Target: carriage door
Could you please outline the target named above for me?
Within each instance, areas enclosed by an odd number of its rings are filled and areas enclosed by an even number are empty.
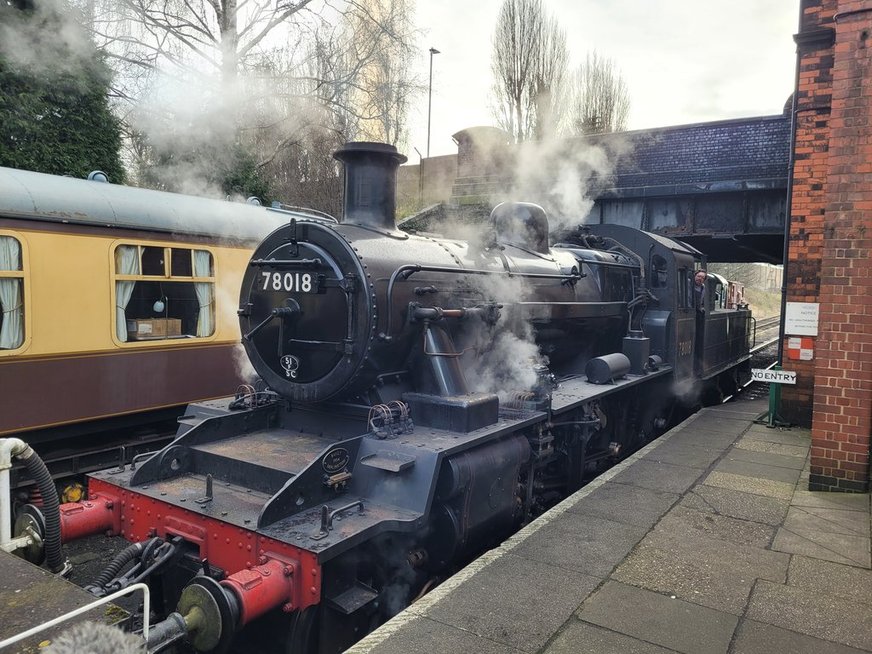
[[[676,375],[679,380],[692,376],[694,372],[694,353],[696,346],[697,317],[693,299],[693,269],[688,267],[682,267],[677,270],[676,281],[676,318],[675,322],[676,348]]]

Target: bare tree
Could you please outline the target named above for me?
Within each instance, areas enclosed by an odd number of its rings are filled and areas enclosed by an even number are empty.
[[[412,24],[414,5],[413,0],[358,0],[367,11],[347,14],[347,35],[351,52],[356,60],[365,62],[354,79],[349,101],[358,109],[358,126],[361,139],[401,144],[405,141],[409,105],[413,96],[422,91],[422,84],[411,74],[411,63],[418,51],[411,45],[415,39],[411,38],[416,32]],[[377,46],[371,54],[358,54],[359,44],[373,44]]]
[[[620,72],[612,60],[601,56],[596,51],[587,54],[585,62],[579,66],[575,74],[570,122],[574,133],[587,134],[621,131],[625,129],[629,113],[630,103],[628,88]]]
[[[181,166],[189,174],[200,160],[205,171],[220,168],[220,157],[231,155],[224,167],[231,169],[240,158],[282,193],[292,188],[297,199],[310,170],[324,175],[335,169],[328,150],[329,145],[360,134],[363,121],[381,121],[386,125],[381,138],[396,141],[402,131],[410,91],[406,65],[411,53],[413,0],[79,0],[89,3],[95,34],[115,69],[117,107],[133,138],[129,154],[147,170],[169,170],[168,180],[162,183],[152,174],[147,181],[176,188]],[[302,147],[314,149],[323,160],[314,166]],[[295,163],[283,161],[290,157],[304,157]]]
[[[542,137],[557,130],[562,120],[563,97],[568,56],[565,33],[554,18],[547,15],[540,0],[504,0],[499,13],[493,39],[492,70],[494,79],[493,94],[495,101],[494,113],[499,125],[511,134],[519,142],[534,136]]]

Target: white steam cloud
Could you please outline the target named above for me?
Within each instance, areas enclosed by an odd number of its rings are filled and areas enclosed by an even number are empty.
[[[0,11],[0,54],[12,69],[18,69],[37,76],[51,78],[63,74],[77,75],[95,63],[96,57],[94,46],[83,23],[83,16],[62,0],[40,0],[28,14],[10,7],[3,7]]]

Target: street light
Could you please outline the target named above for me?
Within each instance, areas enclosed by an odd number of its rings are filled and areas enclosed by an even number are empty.
[[[433,56],[440,53],[440,51],[432,47],[429,49],[430,57],[429,88],[428,93],[428,116],[427,139],[427,158],[430,158],[430,130],[431,120],[432,98],[433,65]]]

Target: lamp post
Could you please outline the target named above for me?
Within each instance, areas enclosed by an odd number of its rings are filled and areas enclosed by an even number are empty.
[[[415,152],[418,154],[419,158],[419,207],[423,207],[423,156],[418,149],[414,147]]]
[[[430,131],[431,121],[432,99],[433,64],[433,56],[440,53],[440,51],[432,47],[429,49],[430,57],[429,84],[428,97],[428,116],[427,139],[427,149],[426,147],[427,158],[430,158]]]

